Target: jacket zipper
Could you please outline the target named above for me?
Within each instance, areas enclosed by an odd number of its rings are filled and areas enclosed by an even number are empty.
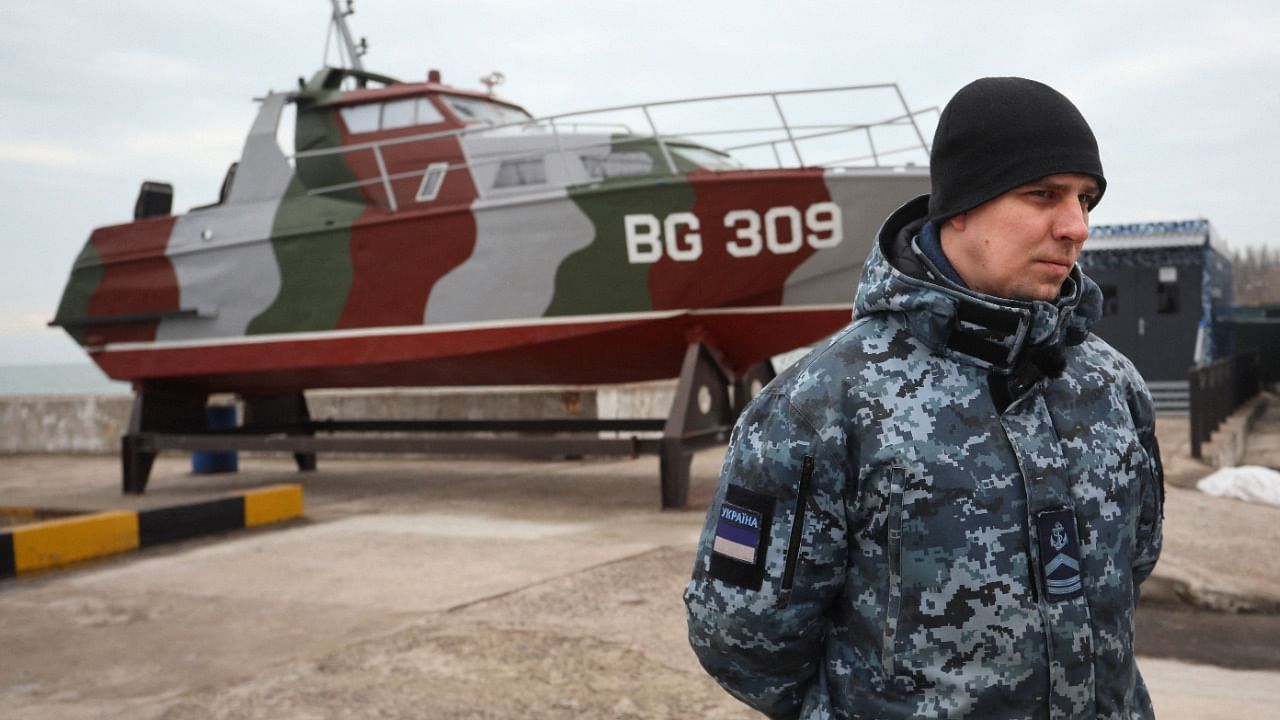
[[[813,471],[813,458],[810,454],[803,457],[802,471],[797,493],[796,509],[794,513],[784,571],[782,579],[781,590],[786,591],[792,588],[794,580],[794,575],[799,553],[804,526],[805,510],[808,503],[809,486]]]
[[[887,679],[895,676],[894,657],[898,627],[898,617],[901,604],[901,530],[903,510],[903,495],[905,491],[906,469],[900,466],[892,466],[888,469],[890,476],[890,488],[888,514],[886,519],[887,529],[886,551],[888,564],[888,591],[881,657],[883,675]]]

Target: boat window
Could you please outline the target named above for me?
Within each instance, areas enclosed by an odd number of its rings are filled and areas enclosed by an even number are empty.
[[[380,104],[366,104],[341,108],[342,118],[350,133],[355,134],[376,131],[379,125]]]
[[[542,158],[535,158],[531,159],[507,160],[500,162],[493,188],[504,188],[538,184],[543,184],[547,182],[544,163]]]
[[[595,180],[601,180],[618,177],[651,175],[653,171],[654,163],[652,156],[645,152],[639,151],[612,152],[606,155],[581,155],[580,159],[588,176]]]
[[[438,195],[449,166],[448,162],[430,163],[425,173],[415,196],[417,202],[427,202],[435,199]]]
[[[281,152],[291,167],[297,166],[294,155],[297,151],[296,146],[296,132],[297,112],[295,103],[289,101],[282,109],[281,115],[277,124],[276,141]]]
[[[420,97],[389,101],[384,103],[371,103],[341,108],[341,114],[349,132],[355,134],[432,124],[443,122],[444,117],[427,98]]]
[[[415,114],[416,98],[407,99],[388,102],[383,105],[382,111],[381,130],[409,127],[415,124]]]
[[[444,121],[444,117],[428,99],[424,98],[417,98],[416,113],[416,124],[421,125],[440,123]]]
[[[452,111],[458,115],[464,122],[471,124],[475,123],[493,125],[523,122],[532,119],[529,115],[518,109],[483,99],[448,95],[442,96]]]
[[[675,145],[669,145],[670,151],[674,154],[692,163],[699,168],[710,170],[733,170],[742,168],[741,164],[730,156],[708,148],[691,146]]]

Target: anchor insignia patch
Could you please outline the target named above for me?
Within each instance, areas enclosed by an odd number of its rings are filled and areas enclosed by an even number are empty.
[[[1068,600],[1083,595],[1083,580],[1080,561],[1080,552],[1073,509],[1068,508],[1040,512],[1037,517],[1037,530],[1039,538],[1041,573],[1046,599],[1051,602]]]

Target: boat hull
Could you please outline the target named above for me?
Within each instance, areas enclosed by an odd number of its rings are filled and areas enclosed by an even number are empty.
[[[740,372],[778,352],[778,347],[793,348],[812,343],[849,321],[849,307],[753,308],[747,310],[676,312],[566,319],[552,323],[426,329],[419,327],[308,334],[304,337],[275,336],[228,343],[168,343],[144,346],[124,345],[90,354],[109,376],[209,392],[234,392],[246,395],[272,394],[313,388],[486,385],[605,384],[669,378],[678,375],[686,346],[695,339],[709,342],[732,372]]]
[[[222,215],[244,227],[245,212],[227,207],[95,231],[86,254],[99,268],[64,298],[81,298],[86,327],[73,333],[108,376],[138,384],[164,381],[211,392],[263,394],[327,387],[615,383],[675,377],[689,341],[705,340],[733,373],[773,356],[815,342],[848,322],[858,273],[880,222],[895,206],[928,188],[927,171],[780,170],[694,173],[666,182],[601,184],[527,197],[394,213],[368,207],[357,215],[337,201],[284,193],[278,202],[257,205],[259,239],[218,224]]]

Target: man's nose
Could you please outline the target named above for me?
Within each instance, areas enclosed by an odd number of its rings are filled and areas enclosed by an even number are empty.
[[[1081,204],[1077,202],[1063,202],[1056,212],[1054,234],[1057,239],[1078,244],[1082,244],[1087,238],[1089,233],[1087,209]]]

